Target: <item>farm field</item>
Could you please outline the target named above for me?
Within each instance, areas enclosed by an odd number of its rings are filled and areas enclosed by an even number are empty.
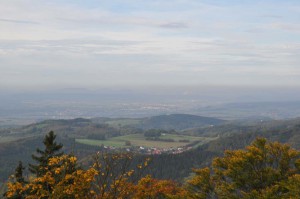
[[[21,138],[10,136],[0,136],[0,144],[3,143],[7,143],[15,141],[20,139]]]
[[[177,147],[184,146],[193,142],[194,141],[200,141],[199,145],[203,144],[215,138],[202,137],[198,137],[181,135],[167,134],[160,137],[160,138],[165,139],[173,139],[174,141],[175,142],[154,141],[150,140],[146,140],[143,134],[132,134],[130,135],[115,137],[111,138],[107,140],[103,140],[83,139],[76,139],[76,142],[83,144],[98,146],[104,145],[107,146],[111,146],[123,148],[125,147],[129,147],[125,145],[125,141],[130,141],[131,145],[134,146],[153,147],[160,148],[164,148]],[[191,142],[179,142],[179,140],[188,140]]]
[[[0,144],[5,143],[3,144],[7,143],[14,142],[14,141],[23,140],[25,139],[34,137],[34,135],[30,134],[26,134],[28,135],[0,135]]]

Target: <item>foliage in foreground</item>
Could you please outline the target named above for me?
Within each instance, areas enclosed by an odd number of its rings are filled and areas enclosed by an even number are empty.
[[[268,143],[266,139],[262,138],[257,138],[253,143],[244,150],[225,151],[224,157],[219,157],[214,159],[212,165],[212,169],[208,168],[193,170],[196,174],[193,179],[188,181],[188,187],[191,198],[224,198],[228,199],[249,198],[300,198],[300,166],[299,151],[292,149],[287,145],[278,143],[279,142]]]
[[[95,155],[94,162],[90,168],[86,169],[79,168],[77,165],[77,157],[70,155],[60,155],[47,158],[47,165],[40,164],[42,171],[41,175],[32,176],[28,179],[24,179],[22,175],[23,167],[21,163],[17,169],[15,176],[11,178],[7,185],[8,189],[5,195],[6,198],[25,198],[29,199],[42,198],[90,198],[101,199],[106,198],[110,199],[125,198],[141,199],[172,198],[176,199],[187,198],[201,198],[205,199],[212,198],[228,199],[241,198],[300,198],[300,152],[290,148],[288,145],[281,144],[277,142],[268,142],[263,138],[258,138],[249,146],[245,150],[225,151],[224,157],[220,157],[213,159],[212,168],[194,169],[194,174],[191,179],[187,181],[185,185],[179,185],[173,181],[153,179],[148,175],[142,178],[142,172],[144,168],[148,166],[149,159],[132,167],[132,154],[113,154],[99,153]]]
[[[97,154],[94,165],[87,170],[77,169],[70,173],[70,168],[75,168],[77,160],[75,156],[66,155],[50,158],[48,164],[50,166],[45,169],[45,175],[38,177],[29,179],[29,183],[24,183],[16,181],[13,178],[8,184],[8,190],[6,193],[6,198],[26,198],[30,199],[39,198],[92,198],[169,198],[173,197],[178,198],[185,193],[184,189],[178,186],[174,182],[166,180],[157,180],[153,179],[149,176],[142,178],[138,178],[138,182],[134,183],[135,174],[138,174],[142,169],[148,165],[148,159],[142,164],[137,165],[136,170],[128,170],[127,164],[132,158],[129,154],[105,155],[101,154]]]

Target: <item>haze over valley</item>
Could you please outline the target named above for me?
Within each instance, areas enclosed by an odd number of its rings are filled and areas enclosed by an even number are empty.
[[[1,93],[0,106],[1,111],[0,116],[3,125],[19,121],[24,123],[39,121],[45,119],[69,119],[81,117],[91,118],[96,117],[144,117],[164,114],[181,113],[185,113],[206,116],[217,117],[230,120],[235,119],[259,118],[280,119],[285,119],[299,116],[300,98],[299,92],[294,93],[297,89],[284,87],[280,89],[274,88],[214,87],[207,86],[198,88],[192,87],[143,88],[119,89],[114,88],[110,89],[71,89],[49,90],[27,91],[4,91]]]

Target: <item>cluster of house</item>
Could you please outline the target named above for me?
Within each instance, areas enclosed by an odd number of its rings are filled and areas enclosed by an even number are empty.
[[[188,150],[192,149],[192,147],[174,147],[166,148],[146,147],[141,147],[143,146],[139,147],[138,151],[143,154],[153,155],[166,154],[178,154]]]
[[[104,150],[114,150],[130,152],[137,152],[143,154],[152,155],[169,154],[179,154],[189,150],[193,148],[191,146],[175,147],[165,148],[147,147],[139,146],[141,147],[135,147],[131,146],[130,148],[119,148],[112,146],[103,146]]]

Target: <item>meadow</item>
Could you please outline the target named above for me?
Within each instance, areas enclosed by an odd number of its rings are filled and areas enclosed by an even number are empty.
[[[107,146],[124,148],[129,146],[124,145],[127,140],[131,143],[131,146],[136,146],[151,147],[160,148],[181,147],[191,143],[195,141],[199,141],[202,144],[207,142],[211,140],[213,138],[201,137],[187,136],[183,135],[167,134],[160,136],[161,139],[172,139],[175,141],[173,142],[146,140],[143,134],[133,134],[129,135],[121,136],[111,138],[106,140],[81,139],[76,139],[76,142],[83,144],[91,145],[96,146],[100,146],[102,145]],[[178,140],[189,140],[189,142],[181,142]]]

